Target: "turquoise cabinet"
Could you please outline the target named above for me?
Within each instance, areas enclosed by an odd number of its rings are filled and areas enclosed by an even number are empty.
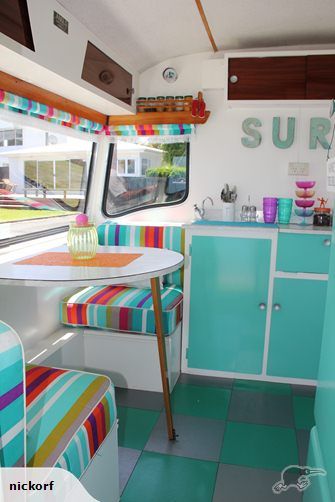
[[[314,234],[303,234],[279,232],[278,239],[276,270],[279,271],[290,272],[319,273],[327,274],[329,266],[331,234],[322,234],[318,232]]]
[[[321,350],[318,379],[318,383],[315,406],[315,414],[316,426],[312,431],[308,457],[308,465],[317,465],[325,468],[327,472],[327,476],[319,477],[319,490],[311,492],[307,489],[304,497],[304,501],[309,502],[329,502],[335,500],[335,389],[335,274],[335,231],[333,228],[329,274],[322,345]]]
[[[268,359],[267,374],[271,376],[311,379],[317,379],[322,333],[327,285],[327,281],[300,279],[275,278],[271,320],[270,341]]]
[[[196,368],[254,374],[260,374],[262,370],[269,278],[271,239],[234,237],[193,236],[192,240],[190,294],[190,310],[189,335],[187,356],[189,368]]]

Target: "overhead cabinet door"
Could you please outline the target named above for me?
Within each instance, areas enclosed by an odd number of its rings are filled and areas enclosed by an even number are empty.
[[[100,89],[122,101],[127,104],[131,105],[132,95],[132,75],[90,42],[88,42],[82,72],[82,79],[90,83]]]
[[[295,57],[277,57],[255,58],[229,58],[228,86],[228,99],[235,100],[254,100],[305,99],[305,78],[306,58],[303,56]]]
[[[306,97],[308,99],[331,99],[335,97],[335,55],[317,55],[313,56],[307,56]]]
[[[255,374],[261,374],[262,365],[268,290],[271,243],[270,239],[194,236],[192,240],[190,308],[188,367],[202,369]]]

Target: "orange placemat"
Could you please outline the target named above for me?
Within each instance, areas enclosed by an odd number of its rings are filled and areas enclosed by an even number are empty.
[[[98,253],[94,258],[81,260],[73,259],[69,252],[46,252],[24,260],[18,261],[14,264],[25,265],[64,266],[78,266],[101,267],[122,267],[128,265],[143,254],[125,253]]]

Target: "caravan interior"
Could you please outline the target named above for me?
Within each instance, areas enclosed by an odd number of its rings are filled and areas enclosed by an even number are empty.
[[[102,502],[262,502],[279,501],[330,502],[335,500],[335,239],[332,228],[335,182],[335,3],[331,0],[234,0],[109,0],[3,0],[0,4],[0,461],[4,501],[16,500],[18,487],[30,492],[33,478],[43,492],[42,500],[98,500]],[[27,480],[6,485],[6,471]],[[39,468],[48,468],[49,483],[42,483]],[[74,497],[70,480],[83,491]],[[58,490],[54,498],[50,478]]]

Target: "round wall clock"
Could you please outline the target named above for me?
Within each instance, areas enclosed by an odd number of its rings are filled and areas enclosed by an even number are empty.
[[[164,70],[162,75],[163,75],[164,80],[169,83],[172,83],[176,81],[178,77],[178,75],[175,69],[170,67],[169,67]]]

